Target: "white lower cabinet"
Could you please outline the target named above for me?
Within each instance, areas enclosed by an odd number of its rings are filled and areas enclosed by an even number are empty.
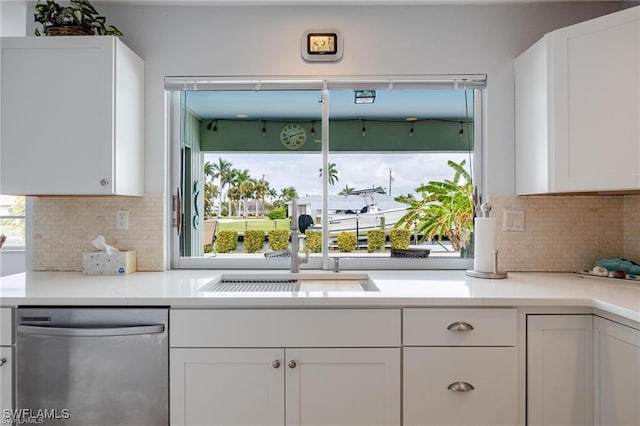
[[[280,349],[215,349],[201,348],[187,349],[177,348],[170,351],[171,417],[171,425],[284,425],[284,351]]]
[[[629,327],[604,319],[595,317],[595,351],[594,355],[595,365],[595,425],[602,426],[635,426],[640,425],[640,330]]]
[[[171,310],[170,388],[170,421],[172,426],[239,425],[336,426],[401,425],[401,326],[399,309],[211,309]]]
[[[517,319],[516,310],[511,308],[404,308],[403,320],[403,425],[432,426],[514,426],[518,421],[518,384]]]
[[[0,349],[0,423],[2,423],[3,410],[12,408],[12,384],[13,386],[12,374],[13,364],[12,347],[8,346],[2,346]]]
[[[471,425],[477,426],[484,425],[488,426],[513,425],[517,424],[517,347],[409,347],[404,349],[403,378],[404,393],[403,414],[403,425],[454,425],[458,426]]]
[[[1,308],[0,311],[0,424],[7,423],[8,419],[3,419],[4,410],[13,409],[13,323],[12,319],[13,313],[13,309],[9,308]]]
[[[400,425],[400,348],[243,349],[187,348],[171,349],[171,425],[392,425]]]
[[[593,321],[593,315],[527,315],[527,426],[550,426],[584,426],[593,425]]]

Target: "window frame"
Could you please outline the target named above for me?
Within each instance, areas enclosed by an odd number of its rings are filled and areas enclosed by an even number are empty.
[[[166,120],[169,150],[169,169],[170,207],[169,218],[170,236],[169,240],[171,269],[287,269],[290,265],[290,258],[266,258],[262,256],[249,256],[241,258],[197,257],[180,257],[180,238],[176,231],[178,198],[174,188],[180,188],[181,176],[181,111],[180,92],[190,90],[322,90],[322,164],[329,164],[328,129],[329,124],[328,109],[329,102],[328,89],[376,89],[410,88],[419,89],[437,88],[474,89],[473,136],[473,181],[477,191],[479,204],[484,198],[485,191],[483,142],[485,118],[483,113],[485,106],[486,74],[465,75],[359,76],[338,76],[324,79],[304,77],[192,77],[165,77]],[[418,262],[414,259],[392,258],[361,258],[351,257],[340,259],[340,268],[346,270],[390,270],[399,269],[414,270],[441,269],[456,270],[473,269],[473,258],[429,257]],[[300,267],[310,270],[332,270],[333,260],[328,251],[328,235],[323,232],[322,256],[309,257],[309,262]],[[323,207],[323,224],[328,222],[328,180],[326,175],[322,181]]]

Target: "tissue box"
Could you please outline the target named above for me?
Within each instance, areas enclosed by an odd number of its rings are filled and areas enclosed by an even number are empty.
[[[117,251],[110,255],[103,251],[99,251],[83,253],[83,257],[82,270],[85,275],[125,275],[136,271],[136,250]]]

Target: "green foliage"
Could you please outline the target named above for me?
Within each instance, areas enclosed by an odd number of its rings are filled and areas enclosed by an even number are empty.
[[[217,253],[227,253],[236,250],[238,233],[236,231],[224,230],[220,230],[218,234],[215,244]]]
[[[306,238],[305,243],[305,248],[313,253],[317,253],[321,252],[322,246],[322,233],[319,231],[306,230],[305,234]]]
[[[416,230],[423,235],[422,240],[430,240],[437,236],[440,242],[443,236],[449,239],[454,250],[460,250],[467,245],[473,228],[474,205],[473,200],[473,186],[470,174],[464,168],[465,163],[464,159],[460,164],[448,160],[448,164],[455,172],[452,180],[432,181],[415,189],[420,195],[421,199],[413,199],[406,197],[399,197],[395,200],[409,205],[407,213],[399,221],[396,226],[402,225],[407,226],[417,223]]]
[[[281,219],[285,219],[287,213],[285,209],[283,208],[276,208],[271,210],[271,211],[267,213],[267,217],[272,220]]]
[[[268,234],[269,245],[272,251],[277,251],[284,250],[288,248],[289,240],[289,229],[275,229],[269,231]]]
[[[244,244],[246,251],[250,253],[254,253],[262,249],[264,244],[264,232],[259,230],[247,230],[244,234]]]
[[[337,236],[337,242],[338,248],[340,252],[351,252],[355,250],[357,242],[357,240],[355,232],[350,232],[342,231]]]
[[[392,228],[390,232],[390,240],[392,248],[401,249],[408,249],[411,235],[411,230],[404,228]]]
[[[385,242],[385,231],[378,229],[374,229],[367,232],[367,249],[369,253],[379,252],[383,250]]]
[[[78,26],[83,28],[88,34],[123,36],[122,32],[115,27],[105,25],[106,19],[104,16],[100,16],[97,11],[88,0],[70,0],[70,5],[65,7],[61,6],[54,0],[46,0],[46,2],[39,0],[35,6],[34,21],[41,24],[43,28],[44,35],[49,35],[49,29],[53,27],[68,26]],[[40,32],[36,27],[35,36],[41,36]]]

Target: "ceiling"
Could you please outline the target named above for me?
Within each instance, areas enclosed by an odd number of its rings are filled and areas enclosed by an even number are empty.
[[[100,3],[104,2],[120,4],[175,5],[230,5],[237,6],[270,5],[304,6],[317,5],[321,6],[328,5],[362,5],[366,6],[377,5],[412,5],[435,4],[500,4],[531,3],[533,0],[93,0],[92,3]],[[576,0],[536,0],[540,2],[572,2]],[[28,2],[28,0],[3,0],[0,2]],[[583,0],[586,1],[620,1],[618,0]]]
[[[429,118],[446,119],[456,119],[473,116],[473,90],[437,89],[428,90],[377,90],[375,102],[371,104],[354,104],[354,90],[330,90],[329,95],[329,117],[335,119],[404,120],[408,118],[425,119]],[[202,119],[261,120],[293,119],[304,120],[320,120],[322,115],[321,92],[316,90],[281,90],[277,91],[185,91],[185,100],[187,108]],[[465,96],[467,105],[465,109]]]

